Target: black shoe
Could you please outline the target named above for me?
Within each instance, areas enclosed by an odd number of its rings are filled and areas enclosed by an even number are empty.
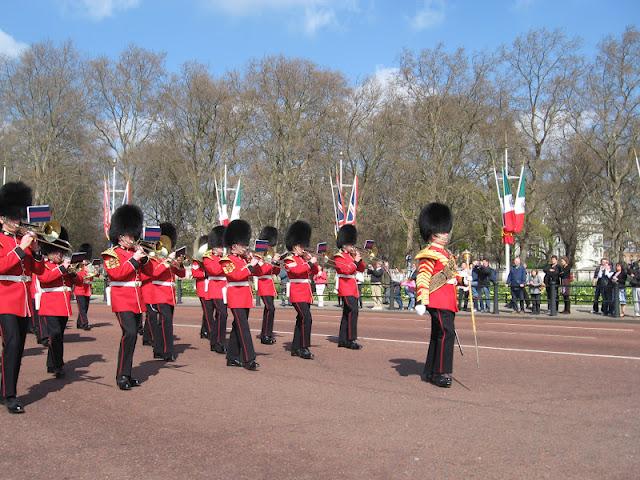
[[[142,345],[145,346],[150,346],[153,344],[150,341],[146,340],[143,339]]]
[[[47,338],[43,338],[39,340],[38,343],[44,347],[47,348],[49,347],[49,339]]]
[[[361,345],[355,341],[349,341],[347,345],[347,348],[354,350],[359,350],[363,348],[362,345]]]
[[[117,383],[118,387],[122,390],[130,390],[132,387],[128,377],[126,376],[122,376],[117,379]]]
[[[129,382],[131,387],[140,387],[142,383],[141,381],[135,378],[129,377],[128,378]]]
[[[450,388],[452,384],[452,379],[450,376],[444,375],[436,375],[432,378],[431,382],[435,385],[439,387],[446,388]]]
[[[254,360],[255,361],[247,362],[246,362],[242,365],[245,369],[253,371],[256,371],[260,365]]]
[[[262,337],[261,338],[261,343],[267,345],[271,345],[276,343],[276,341],[273,337],[269,336],[264,336]]]
[[[53,367],[51,367],[47,366],[47,373],[55,373],[56,369]]]
[[[162,353],[158,353],[154,352],[153,354],[153,358],[156,359],[164,359],[164,355]]]
[[[18,401],[16,397],[10,397],[5,400],[5,403],[8,411],[12,414],[21,414],[25,412],[24,406]]]
[[[0,405],[5,405],[5,400],[4,396],[0,396]]]
[[[219,343],[215,343],[211,348],[211,351],[215,351],[217,353],[222,354],[226,354],[227,350],[225,345]]]
[[[314,356],[310,351],[308,348],[302,348],[297,351],[297,356],[298,356],[303,359],[312,359],[315,357]]]
[[[166,362],[173,362],[176,360],[176,356],[172,354],[167,354],[169,355],[163,355],[162,359]]]
[[[200,333],[200,337],[201,339],[208,338],[209,338],[208,333],[201,331]]]
[[[82,330],[86,331],[90,331],[92,328],[92,326],[90,325],[85,325],[83,328],[82,326]]]
[[[241,361],[236,359],[234,360],[227,359],[227,366],[230,367],[242,367],[243,365]]]
[[[55,369],[54,374],[55,378],[60,379],[60,378],[64,378],[66,374],[63,368],[57,368],[59,369]]]

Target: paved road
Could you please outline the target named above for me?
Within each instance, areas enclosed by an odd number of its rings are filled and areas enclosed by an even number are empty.
[[[0,478],[138,479],[219,478],[250,479],[385,478],[636,478],[640,463],[640,325],[633,323],[521,317],[478,315],[480,369],[477,368],[469,315],[456,319],[465,356],[456,351],[454,388],[442,390],[419,380],[426,351],[429,325],[426,319],[398,312],[362,312],[359,328],[364,350],[337,349],[336,341],[339,319],[337,310],[314,310],[313,362],[291,357],[284,348],[291,339],[294,309],[277,309],[278,344],[271,346],[256,345],[262,367],[258,373],[226,367],[223,357],[211,352],[199,335],[200,310],[193,306],[178,306],[176,317],[178,361],[170,365],[153,360],[150,349],[139,344],[135,356],[135,372],[145,385],[128,393],[117,390],[114,379],[119,329],[105,305],[92,305],[91,321],[98,326],[89,333],[68,328],[65,357],[70,375],[58,381],[45,373],[45,351],[29,337],[19,389],[27,405],[27,414],[17,417],[0,410]],[[252,328],[259,329],[260,311],[251,311]]]

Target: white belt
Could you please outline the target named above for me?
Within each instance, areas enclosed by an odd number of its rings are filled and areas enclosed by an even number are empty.
[[[67,286],[59,286],[61,287],[43,288],[41,290],[42,293],[59,292],[70,292],[71,288]]]
[[[228,281],[227,286],[232,287],[240,287],[245,286],[250,287],[251,285],[249,281],[243,281],[239,282],[229,282]]]
[[[160,281],[155,281],[155,280],[151,282],[153,283],[151,284],[161,286],[166,286],[175,287],[175,283],[174,282]]]
[[[355,280],[356,276],[355,275],[351,275],[337,274],[336,276],[339,278],[354,278]]]
[[[311,283],[311,280],[309,279],[289,279],[289,282],[292,283]]]
[[[226,277],[224,276],[210,276],[206,278],[206,280],[213,281],[225,281],[226,279]]]
[[[30,276],[25,276],[5,275],[0,275],[0,281],[21,282],[29,282],[32,280]]]
[[[111,282],[110,281],[109,286],[122,287],[140,287],[142,283],[138,281],[116,282],[118,281],[115,282]]]
[[[261,276],[255,277],[256,278],[259,280],[264,280],[268,279],[273,280],[273,276],[271,275],[265,275]]]

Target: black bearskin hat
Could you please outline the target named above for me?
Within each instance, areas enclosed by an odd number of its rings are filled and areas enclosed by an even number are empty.
[[[290,252],[295,245],[300,245],[305,248],[309,246],[312,228],[306,221],[299,220],[290,225],[286,233],[285,239],[286,247]]]
[[[251,227],[249,223],[244,220],[238,219],[230,222],[224,233],[224,247],[230,247],[234,244],[248,246],[251,238]]]
[[[358,232],[355,226],[351,224],[346,224],[341,227],[338,232],[336,242],[337,247],[341,248],[346,245],[355,245],[357,241]]]
[[[136,240],[138,240],[142,234],[143,222],[144,217],[142,211],[138,206],[126,204],[117,208],[111,218],[111,223],[109,231],[109,238],[112,244],[116,245],[119,241],[119,237],[122,235],[130,235]]]
[[[224,247],[224,236],[226,227],[222,225],[214,226],[209,234],[207,241],[209,250],[215,248],[220,248]]]
[[[177,232],[176,228],[173,224],[168,222],[164,222],[159,225],[161,230],[161,235],[167,236],[171,241],[171,249],[175,249],[177,242]]]
[[[58,238],[52,242],[54,245],[47,243],[41,243],[41,252],[45,255],[59,251],[65,251],[67,246],[68,246],[69,236],[67,229],[65,227],[61,227],[61,230]]]
[[[31,188],[22,182],[8,182],[0,188],[0,215],[16,221],[21,220],[26,218],[27,207],[32,204],[32,193]]]
[[[93,255],[92,254],[92,248],[91,244],[87,243],[84,243],[80,245],[79,251],[81,252],[85,252],[87,256],[87,260],[91,260]]]
[[[268,241],[270,247],[274,247],[277,243],[278,235],[278,231],[275,227],[271,226],[265,226],[261,231],[258,239]]]
[[[434,202],[427,205],[421,210],[418,222],[422,238],[426,242],[430,241],[432,235],[440,233],[448,233],[451,231],[453,222],[452,213],[449,207],[441,203]]]

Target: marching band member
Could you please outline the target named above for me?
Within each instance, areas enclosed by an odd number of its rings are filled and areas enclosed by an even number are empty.
[[[430,203],[423,208],[418,219],[421,236],[425,242],[429,242],[428,246],[419,252],[415,257],[418,264],[416,286],[416,312],[421,316],[428,310],[431,317],[431,333],[428,351],[422,378],[423,380],[445,388],[451,387],[451,380],[455,334],[454,317],[458,309],[456,296],[457,272],[455,257],[445,248],[448,242],[453,220],[449,207],[440,203]]]
[[[228,252],[220,261],[225,276],[227,280],[227,301],[233,316],[232,328],[227,351],[227,366],[243,367],[249,370],[257,370],[259,365],[255,360],[256,356],[253,345],[248,319],[250,310],[253,306],[253,296],[249,280],[259,260],[253,256],[247,264],[248,248],[251,236],[251,227],[246,221],[238,219],[229,223],[224,233],[224,244]]]
[[[74,294],[76,298],[78,309],[78,315],[76,325],[78,329],[89,330],[91,329],[88,318],[88,313],[92,292],[92,285],[97,274],[92,264],[92,246],[88,243],[83,243],[80,247],[80,251],[86,253],[86,258],[82,261],[82,265],[75,277],[75,281]]]
[[[289,278],[290,286],[290,301],[297,312],[292,346],[291,355],[306,359],[313,359],[314,357],[310,350],[312,319],[310,306],[313,302],[310,278],[318,272],[317,265],[317,258],[309,254],[305,249],[309,244],[311,236],[311,227],[306,221],[295,221],[288,229],[285,237],[286,249],[292,253],[284,257],[284,266]]]
[[[357,240],[357,230],[354,225],[346,224],[339,229],[336,242],[339,252],[334,255],[335,270],[339,281],[338,294],[343,300],[343,312],[340,326],[338,347],[342,347],[355,350],[363,348],[357,341],[357,328],[359,308],[359,292],[356,279],[355,272],[364,272],[365,266],[360,254],[355,247]]]
[[[64,351],[64,333],[69,318],[72,314],[71,301],[71,293],[75,280],[75,274],[70,274],[67,270],[70,265],[70,258],[65,257],[65,252],[59,241],[68,241],[68,231],[63,227],[57,240],[50,244],[42,244],[41,249],[46,258],[44,264],[44,271],[37,276],[40,283],[41,298],[39,308],[40,320],[45,324],[49,339],[48,345],[47,372],[54,374],[57,379],[65,376],[63,355]]]
[[[194,251],[193,260],[191,268],[191,276],[195,283],[195,288],[196,294],[200,302],[202,310],[202,316],[200,334],[200,338],[209,338],[209,327],[207,319],[207,313],[205,303],[205,293],[206,273],[203,264],[203,257],[208,249],[208,235],[201,235],[194,244]]]
[[[256,275],[258,279],[258,293],[264,305],[262,326],[260,338],[262,344],[270,345],[276,343],[273,333],[275,310],[274,302],[276,293],[273,276],[278,275],[280,271],[280,267],[266,262],[260,258],[256,270]],[[271,248],[275,247],[277,243],[278,231],[275,227],[267,226],[262,229],[258,239],[267,240]],[[277,254],[272,258],[272,262],[278,262],[280,256]]]
[[[136,243],[142,233],[143,215],[139,207],[132,205],[121,205],[112,215],[109,233],[110,240],[114,246],[103,252],[104,267],[110,281],[112,310],[116,315],[122,331],[122,336],[118,356],[118,362],[116,379],[118,387],[122,390],[127,390],[140,385],[139,381],[131,376],[138,326],[141,321],[143,306],[140,275],[142,271],[150,275],[153,267],[141,246]]]
[[[44,272],[44,265],[35,234],[28,232],[22,235],[18,223],[26,217],[26,210],[32,201],[31,189],[22,182],[10,182],[0,187],[0,221],[2,225],[2,234],[0,234],[0,333],[2,340],[0,395],[0,403],[4,403],[10,413],[19,414],[25,411],[23,406],[16,396],[17,386],[28,324],[28,317],[32,315],[29,285],[33,274],[38,274]]]
[[[154,265],[152,285],[152,302],[157,312],[157,319],[153,325],[155,329],[154,334],[155,341],[154,348],[154,358],[161,358],[165,361],[174,361],[176,357],[174,351],[173,318],[176,300],[175,295],[175,277],[184,278],[186,273],[182,263],[183,257],[176,258],[175,252],[169,253],[177,244],[177,230],[173,224],[166,222],[160,224],[162,238],[167,237],[170,244],[164,245],[162,250],[158,252],[161,257]]]
[[[224,250],[224,238],[226,227],[219,224],[210,231],[208,238],[208,244],[209,250],[203,255],[203,265],[206,273],[205,288],[205,307],[207,323],[209,331],[210,349],[220,354],[227,354],[226,339],[227,318],[228,316],[226,300],[227,280],[221,261]]]

